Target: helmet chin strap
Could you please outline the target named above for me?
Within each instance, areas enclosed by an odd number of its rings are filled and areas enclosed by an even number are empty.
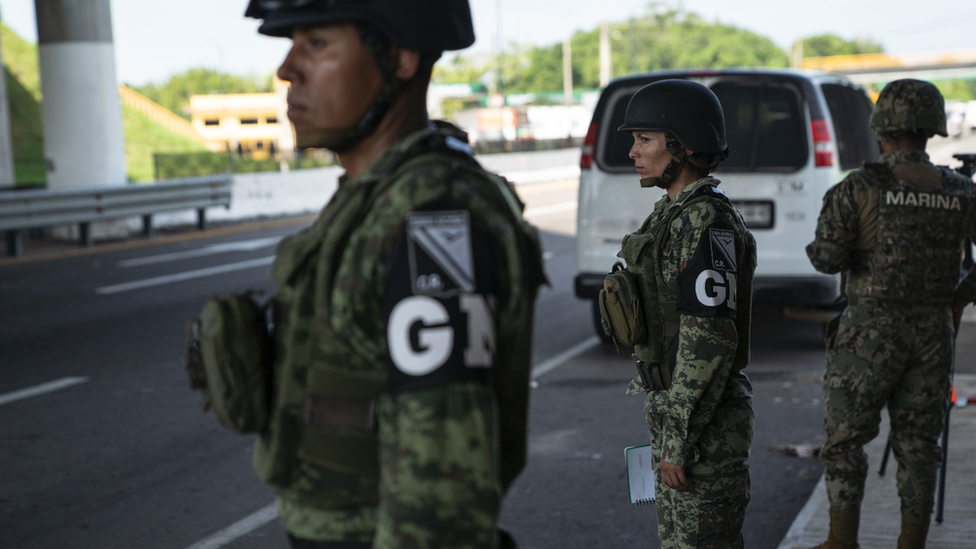
[[[296,147],[300,149],[315,148],[325,148],[341,154],[352,150],[367,137],[374,133],[403,86],[404,82],[399,80],[394,85],[388,86],[377,95],[372,104],[353,127],[342,130],[321,131],[309,132],[296,132]]]
[[[674,136],[669,133],[665,133],[666,148],[671,156],[671,160],[660,177],[650,177],[640,179],[641,188],[657,187],[667,190],[675,174],[683,162],[687,162],[702,172],[709,173],[717,167],[720,161],[727,157],[728,149],[719,154],[697,153],[689,155]]]
[[[389,53],[390,44],[384,35],[370,25],[360,24],[355,27],[362,42],[370,53],[383,78],[383,86],[370,106],[354,125],[346,129],[305,132],[296,132],[296,147],[300,149],[315,148],[325,148],[341,154],[352,150],[366,138],[374,133],[396,99],[410,81],[397,78],[395,68]]]
[[[666,190],[670,185],[671,181],[681,164],[688,156],[675,137],[669,133],[665,133],[665,137],[667,150],[671,156],[671,160],[664,170],[661,176],[644,178],[640,180],[641,188],[658,187]]]

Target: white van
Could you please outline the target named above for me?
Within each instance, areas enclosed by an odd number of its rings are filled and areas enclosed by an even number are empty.
[[[654,72],[617,79],[608,85],[597,104],[582,151],[577,224],[577,250],[578,272],[575,282],[576,297],[592,300],[596,332],[602,335],[596,300],[604,278],[616,260],[623,236],[638,229],[664,191],[639,188],[639,177],[628,154],[633,141],[631,134],[617,132],[632,94],[650,82],[667,78],[683,78],[697,81],[709,86],[721,101],[725,114],[730,155],[714,175],[722,181],[721,187],[743,215],[759,246],[753,300],[796,306],[822,304],[834,299],[839,291],[837,278],[816,273],[805,254],[805,246],[812,241],[824,194],[849,171],[880,156],[876,136],[867,129],[873,106],[865,92],[844,79],[821,72],[753,69],[721,69]]]
[[[972,132],[976,132],[976,100],[966,101],[964,113],[964,125]]]

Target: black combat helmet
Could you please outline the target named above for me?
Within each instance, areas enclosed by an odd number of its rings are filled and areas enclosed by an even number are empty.
[[[707,86],[693,81],[678,79],[668,79],[651,83],[638,90],[631,99],[627,107],[623,123],[617,131],[628,132],[643,130],[669,132],[685,147],[696,153],[717,153],[727,158],[728,151],[726,137],[724,112],[718,98]]]
[[[350,150],[375,131],[397,97],[409,82],[395,76],[395,67],[390,55],[389,45],[418,52],[432,66],[443,51],[462,49],[472,45],[475,39],[468,0],[426,0],[419,2],[403,0],[250,0],[244,16],[264,20],[257,32],[270,36],[291,38],[295,26],[334,23],[351,23],[355,25],[362,41],[370,52],[383,78],[384,86],[369,108],[352,127],[337,131],[296,132],[296,147],[300,149],[311,148],[327,148],[339,153]]]
[[[475,39],[468,0],[426,0],[419,2],[403,0],[250,0],[245,16],[265,20],[257,31],[268,36],[290,37],[294,26],[338,22],[361,22],[373,25],[390,39],[391,44],[410,50],[437,53],[465,48],[473,44]]]

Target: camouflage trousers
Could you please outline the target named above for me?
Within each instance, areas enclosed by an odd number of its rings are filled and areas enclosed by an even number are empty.
[[[826,441],[820,453],[831,509],[836,512],[858,512],[862,501],[868,465],[863,446],[878,435],[881,409],[887,405],[891,423],[891,447],[898,466],[896,478],[902,513],[917,517],[929,517],[933,507],[936,476],[942,459],[938,441],[942,430],[949,394],[953,347],[953,328],[949,307],[888,305],[852,305],[845,310],[840,319],[839,329],[828,351],[824,387]]]
[[[744,546],[741,531],[747,505],[750,499],[750,478],[746,461],[752,441],[754,417],[750,398],[741,397],[729,406],[719,408],[699,439],[699,461],[685,469],[693,485],[693,490],[678,491],[666,486],[662,481],[659,467],[660,455],[659,442],[662,438],[665,415],[648,413],[654,459],[656,508],[661,549],[740,549]]]

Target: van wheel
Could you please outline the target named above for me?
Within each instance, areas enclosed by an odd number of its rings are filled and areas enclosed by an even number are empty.
[[[598,301],[594,299],[595,300],[591,300],[591,307],[593,324],[595,331],[603,345],[607,347],[615,347],[612,338],[606,335],[603,329]]]

